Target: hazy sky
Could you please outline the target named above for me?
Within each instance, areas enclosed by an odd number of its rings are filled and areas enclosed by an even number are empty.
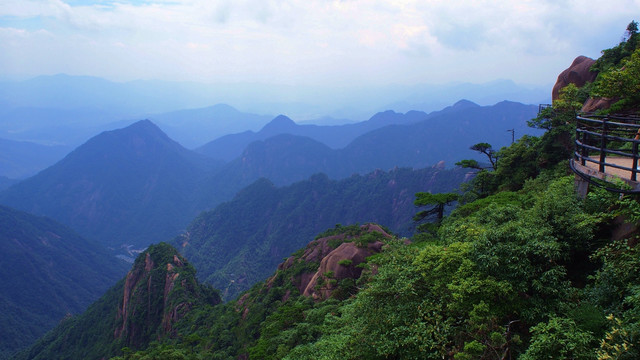
[[[117,81],[141,79],[188,80],[211,82],[249,82],[316,85],[445,83],[455,81],[479,83],[499,79],[511,79],[519,83],[548,84],[578,55],[599,56],[601,50],[618,44],[629,21],[640,19],[640,0],[540,0],[536,1],[426,0],[401,0],[397,1],[359,0],[157,0],[118,1],[104,0],[0,0],[0,77],[9,78],[61,73],[98,76]]]

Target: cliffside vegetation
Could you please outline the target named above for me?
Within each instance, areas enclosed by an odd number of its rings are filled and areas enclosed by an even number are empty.
[[[303,249],[282,265],[273,277],[255,287],[235,301],[223,305],[203,307],[190,312],[177,326],[177,336],[154,344],[144,351],[121,355],[122,359],[155,359],[171,354],[177,359],[233,359],[243,355],[253,359],[427,359],[578,358],[582,359],[637,358],[639,347],[638,257],[635,237],[612,237],[616,217],[624,216],[630,221],[640,220],[637,201],[594,189],[585,200],[577,199],[573,187],[573,177],[548,172],[525,182],[519,191],[503,191],[461,206],[442,221],[435,235],[414,237],[412,244],[400,239],[383,239],[383,250],[360,265],[364,270],[358,279],[332,281],[334,273],[326,272],[320,286],[331,284],[342,289],[327,298],[315,298],[300,291],[300,279],[319,270],[318,262],[297,261],[305,256]],[[357,229],[346,227],[323,235],[347,234]],[[332,244],[338,248],[344,240],[337,239]]]
[[[354,175],[344,180],[331,180],[326,175],[318,174],[308,179],[286,187],[277,188],[269,180],[261,179],[239,192],[234,199],[200,215],[191,223],[184,234],[174,239],[173,243],[198,269],[199,279],[221,290],[224,300],[232,300],[255,283],[268,277],[282,259],[305,245],[318,233],[338,223],[347,224],[374,222],[383,224],[397,233],[407,236],[414,232],[413,216],[415,212],[413,201],[415,192],[454,192],[469,174],[467,170],[434,168],[416,169],[399,168],[388,172],[377,171],[364,175]]]
[[[217,292],[211,287],[198,284],[195,278],[195,269],[168,244],[161,243],[149,247],[146,251],[139,255],[126,277],[111,288],[81,315],[66,318],[55,328],[26,350],[17,355],[15,359],[99,359],[148,347],[149,343],[175,334],[174,324],[185,316],[192,308],[221,302]]]
[[[258,359],[506,359],[576,358],[583,359],[631,359],[640,357],[640,280],[636,225],[640,219],[640,207],[635,196],[622,197],[595,187],[584,200],[577,198],[567,162],[571,147],[573,117],[590,93],[569,85],[557,101],[530,124],[546,130],[542,137],[526,137],[494,153],[496,161],[491,170],[480,170],[461,198],[463,204],[428,233],[415,235],[411,244],[400,240],[387,240],[384,251],[368,259],[365,271],[345,299],[315,300],[295,292],[291,282],[269,282],[258,285],[237,300],[189,322],[209,331],[195,330],[198,341],[189,343],[182,340],[160,344],[143,352],[123,356],[132,359],[152,359],[161,351],[176,350],[186,359],[202,356],[221,359],[242,356]],[[607,71],[617,71],[619,65],[634,60],[633,56],[620,58],[599,76],[607,80]],[[618,225],[623,222],[633,225],[622,234]],[[427,205],[424,194],[418,198],[418,205]]]
[[[552,106],[531,123],[547,131],[540,137],[524,137],[510,146],[496,151],[492,171],[480,170],[459,200],[461,205],[447,217],[437,211],[437,223],[409,239],[395,237],[379,226],[335,226],[283,261],[274,275],[227,304],[197,303],[164,334],[137,352],[124,347],[114,359],[475,359],[640,359],[640,251],[639,240],[640,204],[637,196],[615,194],[596,187],[583,199],[576,197],[574,179],[567,166],[572,136],[572,119],[586,93],[570,85]],[[419,194],[416,205],[433,205],[437,197]],[[601,72],[602,77],[617,68],[615,64]],[[634,58],[620,57],[619,64]],[[443,195],[435,205],[448,199]]]

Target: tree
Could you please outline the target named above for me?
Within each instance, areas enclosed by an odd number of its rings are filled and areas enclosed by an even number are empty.
[[[425,219],[434,215],[436,216],[436,224],[440,223],[444,216],[444,210],[445,206],[449,205],[453,202],[458,200],[460,194],[454,193],[442,193],[434,194],[423,192],[416,193],[415,205],[420,207],[425,206],[433,206],[431,209],[419,211],[414,217],[414,221],[419,222],[425,220]],[[422,224],[418,226],[418,231],[423,231],[428,230],[431,224]]]
[[[497,165],[497,160],[496,151],[492,149],[492,145],[482,142],[484,143],[478,143],[470,147],[471,150],[477,151],[481,153],[486,155],[493,169],[495,170]]]
[[[594,95],[608,98],[619,99],[611,108],[612,111],[634,110],[640,108],[640,49],[634,51],[630,58],[623,60],[618,68],[602,74],[598,81],[596,82],[594,90]]]
[[[479,170],[483,170],[483,169],[477,161],[472,159],[466,159],[455,163],[456,166],[459,166],[463,168],[470,168]]]
[[[629,23],[626,30],[627,32],[627,40],[632,38],[632,37],[638,33],[638,22],[634,21],[633,21]]]

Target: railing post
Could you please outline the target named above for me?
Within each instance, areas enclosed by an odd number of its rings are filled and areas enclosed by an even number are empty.
[[[586,166],[586,158],[589,156],[588,149],[585,145],[587,145],[588,137],[588,133],[584,131],[582,132],[581,141],[581,147],[580,152],[581,156],[580,161],[581,159],[581,165]],[[579,130],[581,124],[579,119],[577,119],[576,128],[576,136],[577,140],[579,138],[578,133],[579,135],[578,128]]]
[[[606,153],[605,151],[607,143],[606,136],[607,138],[607,132],[608,128],[607,123],[607,118],[605,117],[602,122],[602,130],[600,150],[600,158],[599,171],[603,173],[605,172],[605,167]]]
[[[633,158],[632,163],[632,167],[631,180],[633,181],[637,181],[638,165],[638,142],[634,141],[633,143],[632,150]]]

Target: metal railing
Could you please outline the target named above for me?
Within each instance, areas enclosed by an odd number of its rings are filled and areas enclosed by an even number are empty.
[[[624,180],[637,181],[639,172],[638,165],[638,150],[640,142],[640,118],[620,116],[576,116],[576,147],[574,161],[584,166],[597,169],[600,173],[606,174],[613,173],[610,168],[622,170],[617,172],[616,176],[620,177]]]

